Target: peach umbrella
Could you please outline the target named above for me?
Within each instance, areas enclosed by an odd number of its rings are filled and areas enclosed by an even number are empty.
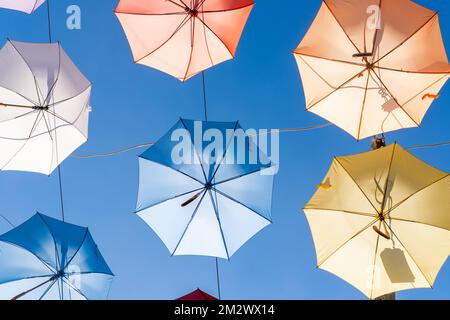
[[[120,0],[115,12],[125,32],[131,47],[135,62],[160,70],[184,81],[201,72],[219,63],[233,58],[244,27],[254,4],[252,0]]]
[[[315,21],[294,53],[301,73],[308,110],[332,122],[359,140],[377,134],[400,129],[419,126],[432,103],[449,77],[450,68],[441,34],[437,13],[408,0],[324,0]]]

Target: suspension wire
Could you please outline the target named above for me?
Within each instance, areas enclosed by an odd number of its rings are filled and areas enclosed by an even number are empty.
[[[1,214],[0,213],[0,217],[6,222],[13,228],[15,228],[15,225],[5,216]]]
[[[221,300],[221,290],[220,283],[219,266],[219,262],[217,257],[215,258],[216,264],[216,273],[217,283],[218,295],[218,299]]]
[[[202,73],[202,81],[203,93],[204,111],[204,115],[205,121],[208,121],[207,104],[206,89],[205,72],[204,70]]]
[[[133,150],[151,146],[155,144],[155,142],[149,142],[147,143],[137,144],[132,146],[123,148],[115,151],[100,153],[82,155],[78,155],[74,154],[70,156],[71,158],[82,159],[89,159],[103,157],[108,157],[117,155],[128,152]],[[289,128],[276,130],[269,130],[265,132],[261,132],[252,136],[261,136],[268,135],[274,132],[285,133],[305,132],[319,129],[328,127],[333,125],[330,123],[327,123],[319,125],[306,127],[293,128]],[[450,141],[444,141],[444,142],[406,147],[405,149],[410,150],[425,149],[441,147],[450,145]]]
[[[62,181],[61,164],[59,164],[57,168],[58,174],[59,191],[60,195],[60,199],[61,211],[62,220],[64,223],[65,219],[64,203],[63,192]],[[49,43],[52,43],[52,30],[50,0],[47,0],[47,10],[48,32],[48,37]],[[56,152],[57,162],[58,160],[58,147],[57,132],[55,129],[55,142]]]

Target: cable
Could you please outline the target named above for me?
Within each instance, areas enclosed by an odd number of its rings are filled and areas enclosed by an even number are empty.
[[[8,219],[4,216],[5,215],[0,214],[0,217],[5,221],[13,228],[15,228],[15,225]]]
[[[450,145],[450,141],[448,141],[439,143],[424,145],[420,145],[408,147],[405,149],[412,150],[421,149],[432,148],[444,146]]]
[[[154,142],[150,142],[148,143],[138,144],[133,146],[127,147],[116,151],[101,153],[86,155],[73,155],[69,156],[72,158],[81,159],[86,159],[102,157],[106,157],[113,156],[137,149],[143,148],[145,147],[149,147],[155,144]]]

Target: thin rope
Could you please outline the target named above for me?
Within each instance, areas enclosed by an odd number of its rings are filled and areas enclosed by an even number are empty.
[[[61,164],[59,164],[57,168],[58,172],[59,191],[60,195],[60,200],[61,212],[62,220],[64,223],[65,219],[64,203],[63,192],[62,181]],[[47,0],[47,9],[48,31],[48,37],[49,43],[52,43],[52,30],[51,17],[50,0]],[[55,129],[55,139],[56,155],[57,159],[56,159],[58,162],[58,147],[57,132]],[[54,117],[55,117],[54,121],[56,124],[56,111]],[[51,88],[48,94],[50,95],[52,92]]]
[[[47,12],[48,28],[48,33],[49,43],[52,43],[51,25],[51,21],[50,6],[50,0],[47,0]]]
[[[117,155],[128,152],[133,150],[152,146],[156,142],[149,142],[135,145],[114,151],[101,153],[81,155],[76,155],[74,154],[70,156],[71,158],[82,159],[87,159],[103,157],[108,157]],[[319,125],[306,127],[293,128],[289,128],[276,130],[269,130],[265,132],[260,132],[252,136],[261,136],[268,135],[274,132],[287,133],[304,132],[328,127],[333,125],[330,123],[327,123]],[[405,149],[409,150],[424,149],[446,146],[450,145],[450,141],[444,141],[444,142],[406,147]]]
[[[5,215],[0,214],[0,217],[5,221],[13,228],[15,228],[15,225],[8,219],[4,216]]]
[[[208,121],[207,106],[206,88],[205,73],[203,70],[202,75],[202,81],[203,93],[204,111],[204,115],[205,121]]]
[[[96,158],[101,157],[106,157],[113,156],[128,152],[133,150],[151,146],[155,144],[154,142],[150,142],[148,143],[138,144],[133,146],[127,147],[116,151],[110,152],[100,153],[88,155],[71,155],[71,158],[84,159]]]
[[[64,223],[65,219],[64,202],[63,197],[62,179],[61,170],[61,165],[59,165],[58,168],[58,175],[59,185],[60,197],[60,201],[62,217],[62,220]]]
[[[219,268],[219,264],[217,256],[215,259],[216,265],[216,271],[217,283],[218,295],[218,299],[221,300],[221,292],[220,281]]]

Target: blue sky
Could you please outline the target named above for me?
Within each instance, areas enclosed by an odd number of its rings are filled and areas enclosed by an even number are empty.
[[[184,84],[158,71],[133,63],[128,44],[113,11],[118,0],[52,0],[53,39],[60,41],[65,49],[82,71],[93,83],[92,108],[89,141],[78,150],[77,154],[102,152],[157,139],[181,117],[199,119],[203,117],[202,104],[201,77],[196,77]],[[288,133],[281,136],[280,172],[275,179],[273,210],[274,223],[255,237],[228,262],[220,261],[221,286],[223,299],[366,299],[359,291],[333,275],[315,268],[315,253],[306,219],[300,210],[312,195],[318,182],[322,179],[334,156],[358,153],[369,149],[369,141],[356,142],[352,137],[334,126],[306,133]],[[138,154],[145,150],[137,150],[120,156],[87,160],[69,159],[62,166],[66,217],[69,222],[89,227],[102,252],[116,276],[110,294],[112,299],[174,299],[199,287],[212,294],[216,294],[215,263],[214,258],[196,257],[171,257],[164,245],[148,226],[134,214],[138,183]],[[235,59],[206,72],[210,120],[225,121],[240,120],[243,127],[262,128],[300,127],[324,123],[322,119],[304,111],[304,100],[300,79],[292,52],[308,28],[321,4],[319,0],[293,0],[279,1],[259,0],[249,19]],[[30,173],[0,172],[0,212],[17,225],[38,211],[54,217],[60,216],[57,174],[50,177]],[[450,140],[449,119],[450,88],[448,84],[427,115],[420,129],[410,129],[386,135],[389,142],[398,141],[403,147]],[[8,38],[20,41],[47,42],[47,12],[44,5],[32,16],[0,9],[0,43]],[[416,290],[399,293],[399,299],[450,299],[450,262],[446,262],[432,290]],[[415,155],[443,170],[450,171],[450,151],[448,147],[414,151]],[[450,11],[446,0],[423,0],[417,2],[439,11],[445,42],[450,46]],[[82,9],[82,30],[71,31],[66,28],[66,7],[77,3]],[[0,219],[0,232],[6,232],[10,227]]]

